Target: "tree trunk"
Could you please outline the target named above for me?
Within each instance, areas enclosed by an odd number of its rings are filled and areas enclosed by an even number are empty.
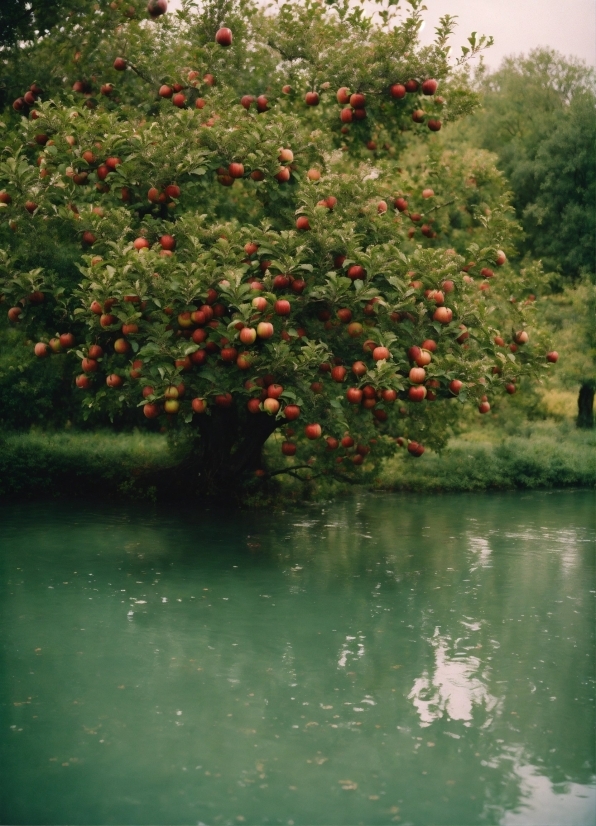
[[[581,385],[578,398],[578,407],[577,428],[594,428],[594,410],[593,412],[594,403],[595,389],[596,383],[591,381]]]
[[[279,424],[275,417],[265,413],[240,415],[235,407],[226,408],[214,407],[210,413],[195,417],[198,433],[190,452],[180,466],[173,468],[165,495],[207,497],[213,500],[221,500],[229,504],[241,501],[243,484],[261,467],[261,457],[264,444]]]

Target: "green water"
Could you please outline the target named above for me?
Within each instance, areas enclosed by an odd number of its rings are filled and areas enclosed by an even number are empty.
[[[1,536],[0,811],[2,824],[414,824],[487,824],[553,826],[593,825],[596,815],[594,748],[594,565],[595,505],[593,492],[580,491],[443,497],[366,495],[292,512],[236,515],[123,507],[52,504],[0,507]]]

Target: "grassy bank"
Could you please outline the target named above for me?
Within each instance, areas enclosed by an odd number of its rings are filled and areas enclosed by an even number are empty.
[[[4,436],[0,441],[0,497],[31,497],[94,496],[98,498],[122,497],[131,498],[155,498],[155,491],[144,481],[149,473],[171,465],[173,461],[165,437],[151,434],[98,432],[88,433],[66,431],[52,434],[33,431],[29,433]]]
[[[528,423],[516,434],[506,435],[501,431],[486,429],[474,429],[451,441],[447,449],[440,454],[426,453],[418,459],[413,460],[402,452],[387,461],[375,484],[377,488],[391,490],[408,490],[422,492],[445,491],[478,491],[495,489],[538,488],[579,486],[590,487],[596,486],[596,431],[578,431],[568,420],[561,423],[545,422]]]
[[[568,419],[558,423],[548,420],[516,426],[507,434],[502,427],[488,426],[471,428],[439,455],[428,451],[421,458],[413,458],[403,450],[385,462],[373,484],[375,489],[424,492],[456,492],[561,487],[596,487],[596,431],[578,431]],[[159,486],[161,472],[176,465],[177,459],[170,451],[165,436],[139,433],[117,434],[106,432],[83,433],[74,431],[51,434],[34,432],[4,436],[0,441],[0,497],[82,497],[155,500],[167,497],[167,484]],[[278,476],[272,484],[284,500],[328,498],[342,491],[341,487],[324,477],[306,486],[291,477]]]

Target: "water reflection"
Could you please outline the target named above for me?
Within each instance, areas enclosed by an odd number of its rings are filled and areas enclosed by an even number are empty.
[[[453,642],[449,636],[441,635],[436,627],[434,635],[429,642],[434,649],[435,662],[432,673],[425,672],[416,680],[408,697],[412,702],[420,718],[420,727],[426,727],[445,716],[449,720],[461,720],[469,727],[473,719],[474,705],[484,709],[486,719],[483,725],[488,725],[493,720],[489,715],[498,705],[498,700],[490,694],[487,686],[488,675],[479,657],[466,653],[471,646],[459,647],[464,640],[460,639]]]
[[[230,516],[90,509],[74,515],[58,507],[38,508],[33,523],[25,510],[0,511],[4,544],[0,590],[5,658],[0,698],[9,721],[0,742],[4,822],[202,823],[389,824],[479,824],[562,826],[587,823],[594,810],[594,612],[593,497],[583,492],[552,495],[437,497],[364,496],[292,514]]]

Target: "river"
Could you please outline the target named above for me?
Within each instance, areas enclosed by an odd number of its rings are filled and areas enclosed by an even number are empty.
[[[591,826],[596,820],[594,675],[595,499],[591,490],[433,496],[366,494],[292,510],[243,513],[75,502],[0,505],[2,656],[0,679],[0,812],[2,824],[289,824],[453,826]]]

